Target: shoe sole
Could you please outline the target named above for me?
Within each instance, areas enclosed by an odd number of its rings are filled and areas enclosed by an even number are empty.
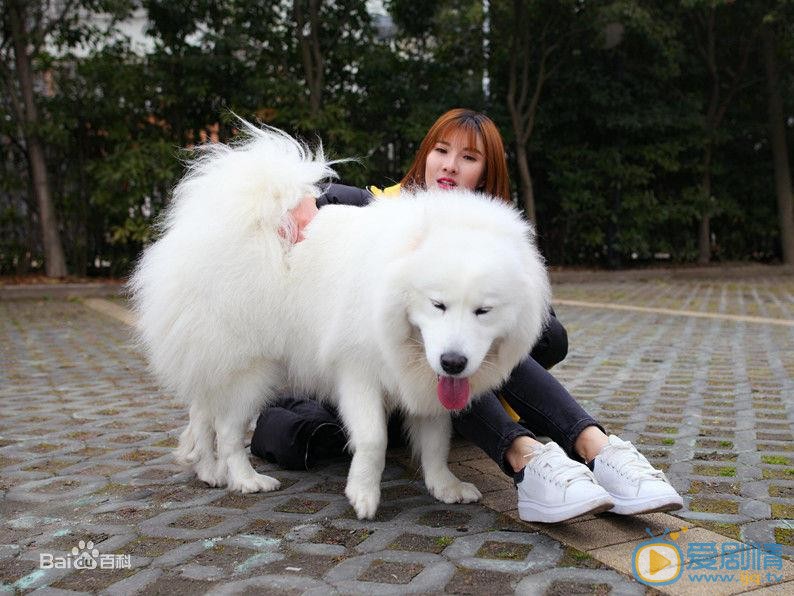
[[[600,513],[608,511],[614,507],[614,502],[610,499],[605,498],[599,500],[580,503],[561,508],[556,508],[547,506],[543,506],[536,508],[519,501],[518,506],[519,518],[524,521],[528,522],[547,523],[557,523],[579,517],[583,515]]]
[[[675,511],[683,508],[683,502],[671,501],[669,499],[658,499],[641,503],[631,503],[629,502],[624,504],[616,503],[614,507],[608,511],[612,513],[623,515],[633,515],[649,513]]]

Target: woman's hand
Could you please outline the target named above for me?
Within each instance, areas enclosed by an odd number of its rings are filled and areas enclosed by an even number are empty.
[[[289,216],[292,221],[289,232],[285,231],[283,227],[278,232],[285,238],[290,235],[289,240],[291,244],[295,244],[305,239],[304,230],[317,214],[318,210],[315,197],[311,196],[305,196],[298,205],[289,211]]]

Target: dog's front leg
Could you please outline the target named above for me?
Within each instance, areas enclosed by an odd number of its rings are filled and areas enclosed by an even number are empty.
[[[465,503],[478,501],[482,496],[479,490],[473,484],[459,480],[449,469],[448,460],[451,432],[451,420],[449,415],[444,414],[436,417],[409,416],[406,421],[413,450],[418,455],[422,467],[426,485],[430,493],[437,499],[446,503],[453,503],[460,502]]]
[[[380,497],[380,483],[385,463],[385,456],[387,445],[387,430],[386,417],[380,388],[352,373],[341,376],[338,386],[339,396],[338,410],[347,431],[353,452],[345,493],[356,513],[359,519],[372,519],[377,511]]]

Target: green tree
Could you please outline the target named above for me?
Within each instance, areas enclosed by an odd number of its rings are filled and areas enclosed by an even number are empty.
[[[16,0],[5,0],[0,4],[3,32],[0,41],[0,51],[5,89],[5,110],[15,123],[4,131],[25,158],[28,168],[30,194],[34,197],[27,217],[38,219],[46,273],[50,277],[66,276],[69,261],[62,238],[70,222],[64,216],[64,206],[58,186],[58,167],[64,163],[59,146],[64,140],[62,114],[54,115],[51,111],[53,100],[60,92],[58,85],[62,72],[70,70],[78,60],[72,50],[102,43],[108,32],[91,18],[100,13],[109,19],[110,23],[128,13],[131,4],[123,0],[86,0],[66,2],[20,2]],[[32,240],[27,239],[28,253],[35,253]]]
[[[719,145],[721,129],[728,111],[737,94],[748,87],[748,70],[751,55],[759,36],[761,28],[761,16],[753,2],[736,3],[732,0],[685,0],[683,4],[686,9],[694,52],[699,58],[705,71],[706,86],[703,90],[704,108],[702,117],[703,143],[701,163],[701,203],[698,234],[698,263],[708,263],[711,258],[711,219],[718,210],[719,202],[713,194],[713,176],[717,149]]]
[[[507,86],[504,97],[515,145],[515,161],[520,189],[520,204],[531,221],[536,219],[535,196],[530,165],[529,146],[538,116],[541,98],[549,80],[568,58],[575,40],[580,43],[592,30],[586,5],[572,0],[553,0],[546,2],[512,0],[494,3],[494,40],[495,56],[506,64],[506,74]],[[499,43],[499,39],[509,39],[507,43]]]
[[[764,63],[765,67],[768,103],[767,107],[769,134],[774,167],[774,173],[782,256],[783,263],[794,264],[794,213],[792,193],[792,182],[786,133],[784,105],[781,90],[782,84],[779,65],[781,61],[788,66],[787,72],[790,72],[792,52],[794,45],[791,40],[794,35],[791,22],[786,17],[791,15],[794,8],[794,2],[784,2],[778,9],[765,16],[762,30]],[[788,40],[788,44],[780,43],[780,39]]]
[[[45,151],[45,141],[41,134],[42,120],[34,87],[37,73],[34,65],[44,50],[44,45],[53,28],[68,18],[71,7],[68,3],[53,19],[50,15],[56,10],[49,2],[37,3],[32,6],[20,0],[3,0],[0,6],[2,22],[2,36],[0,40],[0,54],[6,99],[11,107],[10,114],[14,117],[17,130],[16,141],[26,156],[31,178],[31,187],[35,198],[42,241],[44,247],[46,274],[51,277],[63,277],[67,274],[64,252],[60,236],[60,227],[52,196]]]

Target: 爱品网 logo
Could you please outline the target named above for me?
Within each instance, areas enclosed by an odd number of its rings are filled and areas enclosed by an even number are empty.
[[[665,530],[656,538],[648,527],[644,529],[652,539],[641,542],[634,550],[632,556],[632,568],[634,577],[641,583],[651,586],[665,585],[678,581],[686,569],[686,579],[691,583],[738,583],[744,586],[781,583],[784,578],[782,571],[782,545],[775,543],[741,543],[732,541],[716,542],[689,541],[686,545],[686,559],[678,545],[674,543],[688,528],[683,527],[678,531]]]
[[[632,555],[632,569],[635,578],[643,584],[654,586],[670,584],[678,580],[683,572],[684,564],[684,557],[679,547],[674,542],[667,540],[668,532],[667,528],[659,537],[654,537],[649,528],[645,528],[646,532],[650,535],[651,539],[640,543],[635,549]],[[672,532],[668,534],[672,540],[678,539],[679,532]],[[681,532],[686,532],[688,528],[682,527]]]

